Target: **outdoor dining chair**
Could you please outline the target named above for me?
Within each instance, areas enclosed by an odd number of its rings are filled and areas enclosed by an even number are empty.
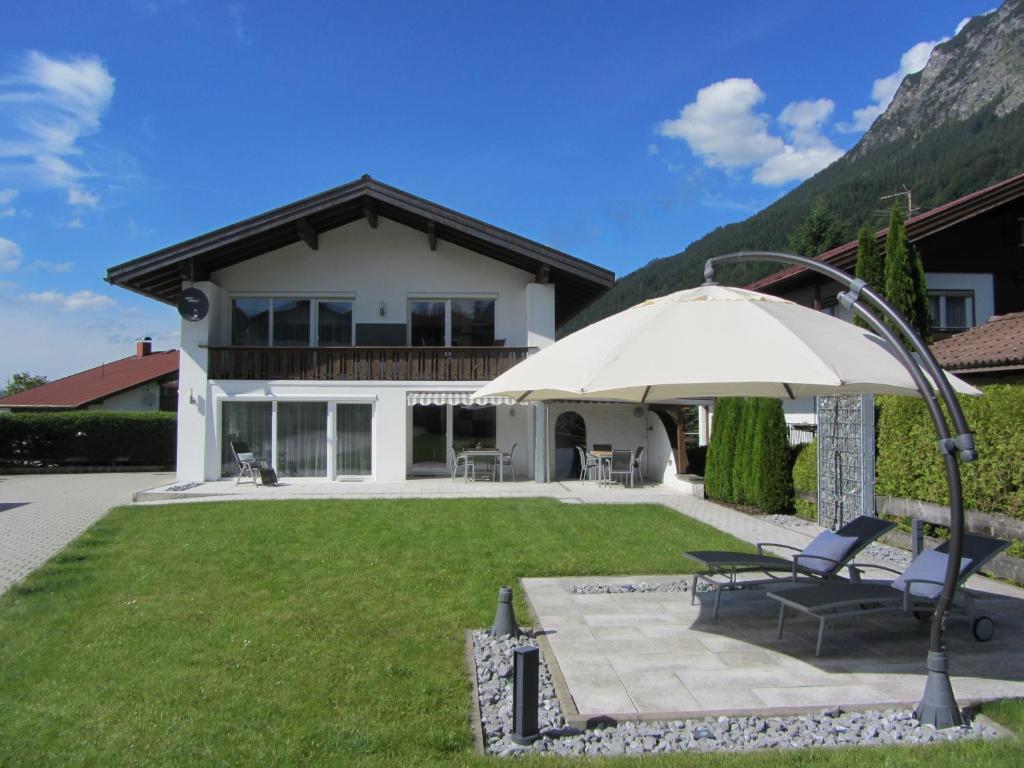
[[[509,467],[512,471],[512,478],[514,483],[516,480],[514,465],[514,458],[518,443],[514,443],[509,453],[502,453],[499,459],[492,464],[492,482],[498,476],[499,463],[505,467]]]
[[[462,470],[466,479],[475,479],[475,468],[472,458],[465,455],[461,455],[456,452],[454,446],[450,446],[449,450],[451,454],[452,468],[452,481],[454,482],[460,470]]]
[[[598,458],[589,454],[583,446],[577,445],[575,447],[580,459],[580,471],[579,480],[584,483],[592,470],[595,474],[595,479],[599,479],[598,474],[600,470],[600,462]]]
[[[610,464],[609,475],[609,479],[614,483],[616,476],[622,477],[623,486],[625,484],[625,478],[629,478],[629,484],[630,488],[634,487],[634,478],[635,468],[633,451],[627,450],[613,450]]]
[[[758,542],[756,554],[730,551],[687,551],[682,555],[699,563],[705,570],[692,576],[691,604],[696,601],[699,582],[715,593],[712,617],[717,619],[723,592],[761,586],[780,579],[772,573],[788,573],[793,581],[801,579],[827,579],[835,577],[842,568],[852,565],[854,558],[867,546],[896,525],[892,522],[875,517],[858,516],[835,532],[824,530],[802,550],[789,545],[770,542]],[[769,555],[764,552],[765,547],[788,549],[795,552],[790,559]],[[748,581],[737,581],[736,574],[763,571],[768,578]]]
[[[644,451],[644,446],[638,446],[634,454],[633,461],[633,465],[640,482],[642,486],[644,482],[644,479],[642,469],[642,458]]]
[[[924,551],[902,572],[883,566],[868,566],[897,574],[897,578],[887,583],[837,581],[768,593],[768,597],[780,603],[778,637],[782,638],[787,607],[819,619],[816,655],[820,657],[826,628],[834,619],[859,616],[879,612],[904,612],[924,621],[932,619],[933,609],[943,587],[948,560],[948,540],[933,550]],[[995,556],[1010,546],[1010,542],[982,535],[965,533],[958,585],[962,584]],[[961,586],[955,594],[962,604],[955,607],[966,612],[975,639],[981,642],[991,639],[994,633],[994,623],[990,617],[978,615],[973,593]]]

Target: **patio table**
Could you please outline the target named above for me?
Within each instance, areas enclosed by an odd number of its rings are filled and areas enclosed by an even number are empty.
[[[503,482],[503,465],[502,458],[505,454],[497,449],[466,449],[459,452],[460,457],[489,459],[493,462],[497,463],[499,471],[499,482]],[[464,479],[468,483],[468,464],[464,464]]]
[[[588,455],[598,460],[597,475],[597,479],[598,485],[611,483],[610,476],[611,462],[613,450],[590,450]],[[601,469],[607,465],[607,479],[603,479],[602,475],[604,474]]]

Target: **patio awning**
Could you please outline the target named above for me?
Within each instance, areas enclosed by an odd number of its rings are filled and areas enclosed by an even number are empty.
[[[471,400],[472,392],[466,391],[464,392],[407,392],[407,405],[515,405],[514,399],[500,396],[488,396]]]

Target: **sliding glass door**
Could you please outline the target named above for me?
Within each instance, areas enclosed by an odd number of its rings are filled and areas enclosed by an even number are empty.
[[[231,448],[231,443],[244,443],[257,459],[270,462],[272,451],[272,402],[232,402],[223,402],[222,411],[221,472],[224,477],[238,476],[239,470],[238,465]]]
[[[327,404],[323,402],[284,402],[277,403],[277,472],[283,477],[327,477]]]
[[[338,403],[336,414],[336,475],[340,477],[369,476],[372,472],[372,418],[373,406],[369,404]]]

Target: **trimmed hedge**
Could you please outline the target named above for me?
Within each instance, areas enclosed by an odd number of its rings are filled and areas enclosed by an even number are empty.
[[[970,428],[975,434],[980,459],[961,465],[965,508],[988,512],[999,512],[1024,520],[1024,385],[990,385],[981,387],[985,394],[980,397],[962,396],[960,402]],[[941,504],[949,504],[944,468],[937,446],[937,439],[924,405],[919,399],[889,396],[876,398],[881,410],[877,426],[878,447],[876,492],[881,495],[915,499]]]
[[[705,491],[710,498],[754,506],[768,514],[786,511],[793,506],[787,431],[780,401],[766,398],[719,398],[715,405],[715,414],[705,473]]]
[[[793,448],[794,456],[792,472],[792,484],[796,492],[817,492],[817,444],[816,439],[810,443],[798,445]]]
[[[15,466],[89,465],[96,466],[120,464],[170,467],[175,465],[177,420],[174,412],[139,413],[129,412],[66,411],[54,413],[26,413],[0,414],[0,465]]]

